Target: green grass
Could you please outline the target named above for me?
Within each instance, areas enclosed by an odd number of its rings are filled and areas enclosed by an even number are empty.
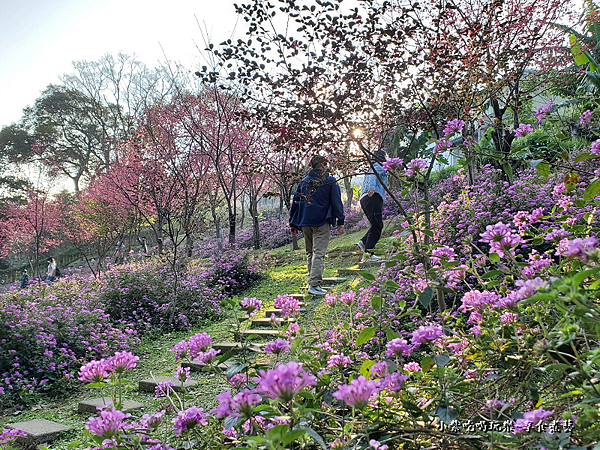
[[[134,413],[135,416],[155,411],[159,402],[153,395],[137,392],[137,382],[153,375],[171,375],[178,365],[169,349],[181,340],[199,332],[205,331],[213,337],[214,342],[233,341],[231,318],[227,318],[221,322],[192,327],[188,331],[148,337],[132,351],[141,358],[136,368],[127,374],[130,382],[129,392],[123,397],[141,402],[147,405],[143,411]],[[271,251],[273,262],[265,277],[260,283],[244,292],[242,296],[256,297],[262,300],[265,307],[270,306],[277,295],[298,292],[300,287],[306,286],[306,278],[307,274],[303,239],[299,239],[300,250],[293,251],[290,245]],[[79,415],[76,410],[80,400],[99,396],[98,392],[82,387],[73,387],[68,393],[68,397],[57,399],[46,398],[28,410],[20,411],[8,411],[0,413],[0,429],[4,424],[38,418],[51,420],[72,426],[75,430],[53,444],[52,448],[65,449],[70,441],[77,439],[87,420],[89,415]],[[332,238],[326,257],[324,276],[336,276],[338,268],[357,267],[361,256],[357,251],[356,243],[362,236],[364,230]],[[201,382],[191,390],[189,403],[210,410],[216,406],[216,395],[228,388],[228,384],[216,375],[207,373],[195,373],[193,377]],[[322,299],[314,297],[307,302],[306,311],[300,319],[300,324],[323,329],[333,324],[330,312]],[[331,292],[339,292],[358,288],[356,278],[348,277],[347,281],[334,287]]]

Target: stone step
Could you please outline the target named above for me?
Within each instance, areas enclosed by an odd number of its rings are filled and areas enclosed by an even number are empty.
[[[112,400],[109,398],[105,398],[99,397],[82,401],[78,405],[78,413],[83,414],[87,413],[94,414],[96,413],[98,408],[102,408],[108,404],[112,404]],[[132,411],[141,409],[146,406],[142,403],[126,399],[122,401],[120,411]]]
[[[210,366],[200,362],[196,359],[191,361],[183,361],[181,364],[182,367],[188,367],[192,370],[197,371],[201,371],[205,368]],[[217,365],[217,369],[218,368],[222,370],[226,370],[234,364],[235,362],[231,360],[228,360],[223,363]]]
[[[337,270],[338,274],[349,275],[358,275],[359,272],[363,270],[364,269],[354,268],[342,268],[344,269],[339,269]]]
[[[282,311],[281,309],[269,309],[264,311],[267,318],[270,318],[272,314],[277,315],[275,316],[280,316]],[[299,311],[301,313],[302,313],[306,312],[306,308],[302,308],[302,306]]]
[[[266,329],[247,329],[236,333],[235,337],[238,339],[249,336],[253,335],[261,337],[273,337],[275,338],[280,336],[283,334],[279,331]]]
[[[308,286],[306,286],[298,288],[302,291],[306,291],[308,290]],[[327,292],[331,289],[331,287],[327,287],[321,286],[322,289]]]
[[[72,427],[58,423],[43,419],[35,419],[27,421],[19,422],[6,425],[6,428],[13,429],[19,429],[26,433],[26,435],[18,439],[26,443],[33,444],[38,444],[50,442],[57,440],[63,432],[72,430]]]
[[[224,342],[222,343],[216,343],[212,344],[212,347],[217,350],[220,350],[221,352],[219,356],[227,353],[232,350],[236,353],[241,352],[243,347],[241,343],[237,342]],[[257,352],[261,350],[256,347],[260,344],[252,344],[247,346],[247,350]]]
[[[300,300],[305,300],[307,296],[306,294],[295,293],[293,294],[287,294],[289,295],[293,298]],[[304,303],[300,302],[300,306],[304,306]]]
[[[154,393],[157,385],[163,382],[167,381],[171,381],[173,384],[173,390],[180,391],[182,387],[180,381],[171,376],[156,376],[156,377],[143,380],[139,381],[139,390],[145,392],[150,392]],[[188,388],[197,385],[199,382],[196,380],[189,379],[183,384],[183,388]]]
[[[382,260],[375,262],[371,262],[369,261],[365,262],[361,262],[359,263],[359,267],[378,267],[378,268],[383,264],[389,261],[387,260],[383,260],[382,258]]]
[[[323,280],[324,284],[325,283],[331,284],[342,283],[348,280],[348,278],[344,277],[324,277]]]
[[[252,320],[251,325],[253,327],[272,327],[274,326],[273,321],[270,317],[265,317],[267,318],[261,318]],[[280,318],[276,319],[277,323],[282,326],[289,322],[296,322],[296,318],[291,318],[287,320],[284,320]]]

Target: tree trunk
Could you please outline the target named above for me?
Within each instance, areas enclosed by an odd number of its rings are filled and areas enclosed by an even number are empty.
[[[254,249],[260,249],[260,233],[259,224],[258,205],[256,200],[250,199],[249,204],[249,211],[252,218],[253,226],[253,245]]]
[[[352,205],[353,199],[353,190],[350,178],[346,176],[345,178],[344,176],[344,185],[346,192],[347,197],[345,206],[348,210]]]
[[[189,259],[192,257],[194,241],[191,232],[186,235],[186,255]]]

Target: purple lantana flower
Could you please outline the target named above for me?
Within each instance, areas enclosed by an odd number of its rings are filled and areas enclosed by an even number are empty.
[[[254,297],[246,297],[239,302],[240,305],[245,311],[246,316],[249,317],[254,313],[259,311],[262,305],[262,301]]]
[[[413,347],[417,347],[424,342],[434,340],[440,337],[445,336],[444,332],[441,326],[437,325],[432,325],[428,326],[422,326],[416,330],[412,334],[412,342]]]
[[[115,373],[120,374],[124,373],[127,370],[132,369],[136,367],[136,363],[140,358],[127,351],[122,352],[118,352],[107,360],[106,364],[109,370]]]
[[[284,339],[279,338],[275,340],[268,343],[265,347],[264,351],[266,353],[278,355],[282,353],[289,352],[290,350],[290,345],[288,341]]]
[[[589,127],[593,113],[591,110],[585,110],[580,117],[580,124],[584,127]]]
[[[527,124],[520,124],[519,127],[514,130],[515,135],[516,137],[520,137],[528,134],[534,131],[531,125]]]
[[[101,382],[108,377],[107,365],[106,364],[106,360],[102,359],[97,361],[91,361],[87,363],[80,368],[79,375],[79,380],[91,383],[97,383]]]
[[[350,406],[360,410],[367,406],[369,400],[372,395],[377,392],[377,383],[371,380],[368,380],[362,375],[351,381],[350,384],[338,386],[338,391],[333,393],[333,397],[344,402]]]
[[[178,436],[185,432],[188,432],[192,429],[197,425],[200,424],[205,426],[208,425],[207,419],[208,415],[204,412],[202,408],[198,408],[193,406],[183,411],[179,411],[177,417],[171,420],[174,423],[173,430]]]
[[[465,122],[461,120],[457,119],[453,119],[448,122],[445,127],[444,130],[445,137],[447,137],[452,134],[461,132],[465,124]]]
[[[551,111],[555,103],[553,102],[549,102],[549,103],[542,105],[534,115],[535,115],[538,120],[538,124],[539,123],[544,119],[547,114],[547,113]]]
[[[261,370],[257,379],[258,384],[256,391],[272,399],[276,399],[285,402],[289,402],[301,391],[307,387],[316,385],[316,378],[312,375],[303,369],[301,365],[294,361],[284,364],[280,364],[273,369],[267,371]]]
[[[404,338],[396,338],[386,343],[386,351],[385,356],[389,358],[396,356],[410,356],[413,349]]]
[[[392,158],[388,159],[383,163],[382,168],[387,171],[393,168],[398,167],[402,165],[402,159],[400,158]]]
[[[120,411],[113,408],[100,410],[98,416],[90,418],[85,428],[97,435],[106,439],[115,436],[119,430],[123,429],[126,424],[123,421],[131,416],[131,414]]]
[[[274,304],[275,308],[281,309],[281,317],[286,318],[296,315],[300,310],[300,306],[299,301],[295,298],[287,294],[283,294],[285,295],[280,295],[275,299]]]
[[[419,172],[427,167],[427,161],[421,158],[417,158],[412,160],[407,163],[407,169],[405,175],[408,177],[412,177],[418,174]]]

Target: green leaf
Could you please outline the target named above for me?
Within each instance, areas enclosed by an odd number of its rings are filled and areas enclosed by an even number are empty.
[[[481,276],[482,279],[486,279],[495,277],[497,275],[503,274],[503,272],[499,270],[492,270],[482,275]]]
[[[421,361],[420,364],[422,368],[422,371],[425,373],[429,372],[432,367],[433,367],[435,363],[433,359],[429,356],[425,356]]]
[[[496,253],[494,252],[489,254],[489,259],[494,262],[499,263],[500,261],[500,256]]]
[[[564,180],[564,184],[566,188],[567,192],[571,192],[576,186],[579,181],[579,175],[576,173],[571,172],[566,174]]]
[[[376,362],[368,359],[364,361],[363,362],[360,369],[360,375],[365,376],[363,377],[368,378],[370,375],[371,367],[376,364]]]
[[[283,445],[286,446],[300,438],[306,434],[306,430],[304,429],[293,429],[284,435],[282,441]]]
[[[107,384],[102,382],[93,382],[95,383],[90,383],[86,385],[86,387],[91,388],[102,388],[106,386],[107,386]]]
[[[396,338],[399,338],[403,336],[400,333],[396,332],[389,328],[387,328],[385,334],[386,332],[386,338],[390,341]]]
[[[580,66],[591,62],[587,56],[581,44],[575,35],[571,34],[569,37],[571,47],[571,51],[573,55],[575,63]]]
[[[434,237],[434,235],[433,231],[428,229],[424,229],[423,231],[422,229],[422,233],[430,237]]]
[[[580,285],[585,279],[590,277],[595,274],[600,270],[600,266],[596,266],[596,267],[582,271],[573,276],[573,281],[576,286]]]
[[[596,155],[586,152],[583,153],[579,154],[574,160],[575,163],[583,162],[583,161],[598,157]]]
[[[72,449],[84,443],[81,441],[73,441],[69,443],[68,446],[69,449]]]
[[[453,408],[451,407],[442,407],[440,406],[437,411],[438,416],[441,421],[447,424],[450,424],[459,417],[459,412]]]
[[[329,448],[326,444],[322,437],[313,429],[309,427],[308,426],[305,430],[309,437],[311,437],[314,441],[320,445],[323,450],[329,450]]]
[[[223,427],[226,429],[233,428],[242,422],[242,418],[241,417],[229,416],[224,420]]]
[[[433,358],[437,365],[441,367],[445,367],[448,363],[450,361],[450,357],[446,354],[439,354],[441,355],[437,355]]]
[[[367,271],[361,271],[360,273],[359,271],[359,276],[360,276],[367,280],[371,281],[375,281],[375,276],[371,273]]]
[[[430,304],[433,297],[433,290],[429,285],[425,290],[425,291],[420,294],[419,295],[419,300],[423,307],[427,308]]]
[[[380,311],[382,306],[382,298],[379,296],[373,296],[371,302],[372,306],[375,311]]]
[[[359,347],[363,345],[369,341],[374,335],[376,330],[372,327],[367,327],[362,330],[359,335],[356,342],[356,346]]]
[[[584,201],[588,202],[594,199],[600,192],[600,179],[596,179],[589,184],[584,193]]]
[[[388,288],[396,290],[401,288],[400,287],[399,284],[392,280],[387,280],[385,283]]]
[[[548,163],[543,161],[536,165],[536,171],[542,176],[546,178],[550,177],[550,167]]]
[[[511,182],[513,179],[513,170],[509,163],[508,162],[504,162],[506,163],[503,163],[502,167],[508,178]]]

